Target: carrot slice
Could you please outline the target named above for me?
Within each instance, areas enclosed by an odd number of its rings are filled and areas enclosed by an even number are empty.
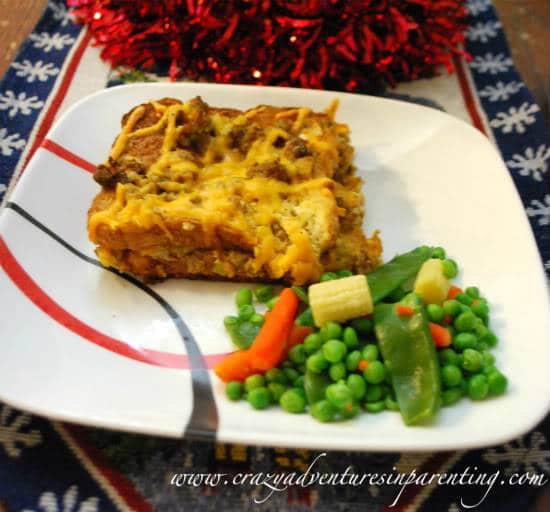
[[[242,381],[255,372],[250,365],[250,355],[248,350],[239,350],[228,355],[214,367],[214,371],[223,382],[237,381]]]
[[[448,300],[454,300],[458,294],[463,293],[463,290],[460,288],[456,286],[451,286],[448,292],[447,297]]]
[[[290,333],[287,340],[287,348],[289,349],[301,343],[303,343],[306,337],[313,332],[312,328],[308,326],[302,326],[294,324],[291,329]]]
[[[289,336],[292,329],[299,305],[299,300],[294,292],[289,288],[285,288],[281,293],[273,309],[265,321],[261,329],[253,343],[249,349],[251,365],[254,370],[261,371],[266,371],[277,366],[281,362],[284,357]]]
[[[399,316],[411,316],[414,312],[413,308],[399,304],[397,304],[396,307],[396,314]]]
[[[451,345],[452,341],[451,334],[448,329],[438,324],[429,321],[429,327],[431,334],[433,340],[436,347],[441,348],[447,347]]]

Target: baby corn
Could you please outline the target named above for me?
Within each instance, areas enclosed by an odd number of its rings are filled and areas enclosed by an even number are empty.
[[[373,312],[373,305],[371,296],[366,277],[362,274],[315,284],[309,287],[309,301],[315,323],[319,327],[329,321],[343,322],[350,319],[366,315]]]

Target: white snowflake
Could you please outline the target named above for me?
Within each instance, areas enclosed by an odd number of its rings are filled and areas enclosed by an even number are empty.
[[[506,72],[513,64],[512,59],[502,54],[494,55],[491,53],[486,53],[484,57],[478,56],[470,63],[470,67],[475,68],[480,74],[489,73],[492,75],[502,72]]]
[[[466,36],[469,40],[474,41],[478,41],[483,43],[487,43],[490,39],[496,37],[499,29],[502,27],[501,23],[497,21],[488,21],[484,23],[480,22],[476,23],[475,25],[471,25],[466,31]]]
[[[7,156],[11,156],[14,150],[18,150],[22,149],[25,145],[26,141],[23,139],[21,139],[19,133],[9,134],[8,133],[6,128],[0,128],[0,151],[2,155]]]
[[[515,441],[504,444],[502,447],[489,449],[483,453],[482,458],[491,464],[500,466],[503,463],[509,463],[504,469],[504,474],[508,475],[523,472],[536,473],[542,471],[546,472],[550,471],[550,450],[545,450],[541,449],[546,442],[545,436],[540,432],[536,431],[531,434],[529,439],[525,436]]]
[[[45,63],[41,60],[32,63],[26,59],[21,63],[15,62],[10,65],[19,71],[15,74],[20,77],[26,77],[27,82],[31,83],[37,80],[44,82],[48,80],[50,76],[54,76],[59,73],[59,69],[55,67],[52,63]]]
[[[23,447],[32,447],[41,443],[42,439],[41,433],[37,430],[32,430],[25,432],[21,431],[31,422],[32,418],[29,414],[16,412],[7,405],[3,405],[0,411],[0,442],[4,447],[5,451],[9,457],[14,458],[20,457]]]
[[[488,85],[478,93],[483,97],[487,97],[490,102],[503,101],[507,101],[512,95],[517,93],[525,85],[522,83],[513,81],[505,84],[501,81],[499,81],[494,85]]]
[[[540,200],[532,200],[531,203],[532,207],[525,208],[529,217],[536,217],[540,216],[537,223],[541,226],[550,225],[550,194],[546,194],[544,199],[544,203]]]
[[[526,126],[533,124],[536,120],[535,113],[541,110],[538,105],[525,102],[518,108],[514,107],[509,108],[508,112],[499,112],[493,120],[491,120],[490,125],[494,128],[500,129],[504,133],[512,133],[510,132],[523,133],[526,131]]]
[[[41,494],[38,503],[37,509],[32,510],[28,509],[25,509],[21,512],[35,512],[38,510],[45,512],[97,512],[99,499],[96,497],[90,497],[78,503],[78,488],[76,485],[72,485],[64,494],[62,498],[58,498],[54,492],[47,491]]]
[[[490,6],[490,0],[469,0],[466,5],[468,10],[469,14],[473,16],[476,16],[481,13],[486,11]]]
[[[544,262],[544,267],[546,270],[550,270],[550,259]]]
[[[62,3],[58,3],[54,1],[50,1],[48,4],[48,8],[52,10],[53,18],[57,21],[59,21],[61,26],[65,26],[71,21],[71,17],[69,12],[63,2]]]
[[[525,151],[524,155],[516,154],[512,155],[512,159],[506,162],[509,168],[513,170],[518,170],[520,175],[525,176],[530,176],[530,174],[535,181],[542,181],[544,172],[546,174],[548,165],[547,161],[550,157],[550,148],[547,148],[546,145],[541,145],[535,151],[532,147],[528,147]]]
[[[62,50],[65,46],[69,45],[76,40],[67,34],[59,34],[61,33],[50,34],[46,32],[41,33],[34,33],[30,34],[29,38],[34,42],[32,47],[43,49],[47,53],[53,49],[58,50]]]
[[[12,91],[8,90],[4,95],[0,94],[0,110],[9,110],[8,114],[11,119],[20,112],[24,115],[28,115],[32,113],[32,109],[36,109],[40,108],[45,104],[39,100],[37,96],[33,96],[27,97],[25,92],[21,92],[17,97]]]

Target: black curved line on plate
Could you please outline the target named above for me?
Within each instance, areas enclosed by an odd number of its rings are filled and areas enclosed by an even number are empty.
[[[190,330],[182,318],[166,300],[142,282],[131,276],[122,273],[114,269],[104,267],[96,260],[80,252],[14,202],[9,202],[5,205],[38,228],[80,259],[116,275],[140,289],[156,301],[166,312],[173,322],[184,343],[190,363],[192,382],[193,404],[191,415],[184,433],[185,437],[211,441],[215,440],[218,424],[218,413],[207,368],[199,347]]]

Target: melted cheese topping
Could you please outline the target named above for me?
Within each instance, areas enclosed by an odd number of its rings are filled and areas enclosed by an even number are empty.
[[[209,115],[210,135],[204,152],[200,154],[178,148],[178,140],[192,119],[194,106],[190,103],[166,105],[155,101],[152,105],[159,119],[153,124],[139,129],[134,128],[145,113],[142,105],[132,111],[111,151],[110,159],[123,163],[138,158],[125,153],[131,140],[158,134],[163,135],[159,156],[143,175],[133,175],[129,183],[118,183],[109,207],[89,215],[89,239],[97,242],[99,226],[115,233],[124,232],[128,226],[147,231],[159,227],[172,242],[174,225],[180,225],[182,230],[192,230],[199,225],[204,239],[214,247],[219,244],[218,235],[220,224],[239,235],[246,246],[253,248],[255,272],[265,268],[272,277],[279,278],[290,272],[296,281],[304,282],[318,277],[321,270],[320,255],[333,241],[338,228],[338,216],[346,212],[336,203],[335,188],[343,201],[361,205],[361,194],[346,198],[344,188],[332,179],[338,168],[340,139],[347,136],[347,127],[333,123],[335,106],[331,105],[328,116],[313,114],[308,108],[288,109],[271,117],[275,121],[266,127],[259,123],[259,134],[245,150],[235,146],[232,136],[236,130],[245,131],[271,107],[259,107],[238,115],[215,111]],[[304,141],[311,152],[299,157],[284,147],[292,138]],[[275,179],[268,173],[282,170],[285,180]]]

